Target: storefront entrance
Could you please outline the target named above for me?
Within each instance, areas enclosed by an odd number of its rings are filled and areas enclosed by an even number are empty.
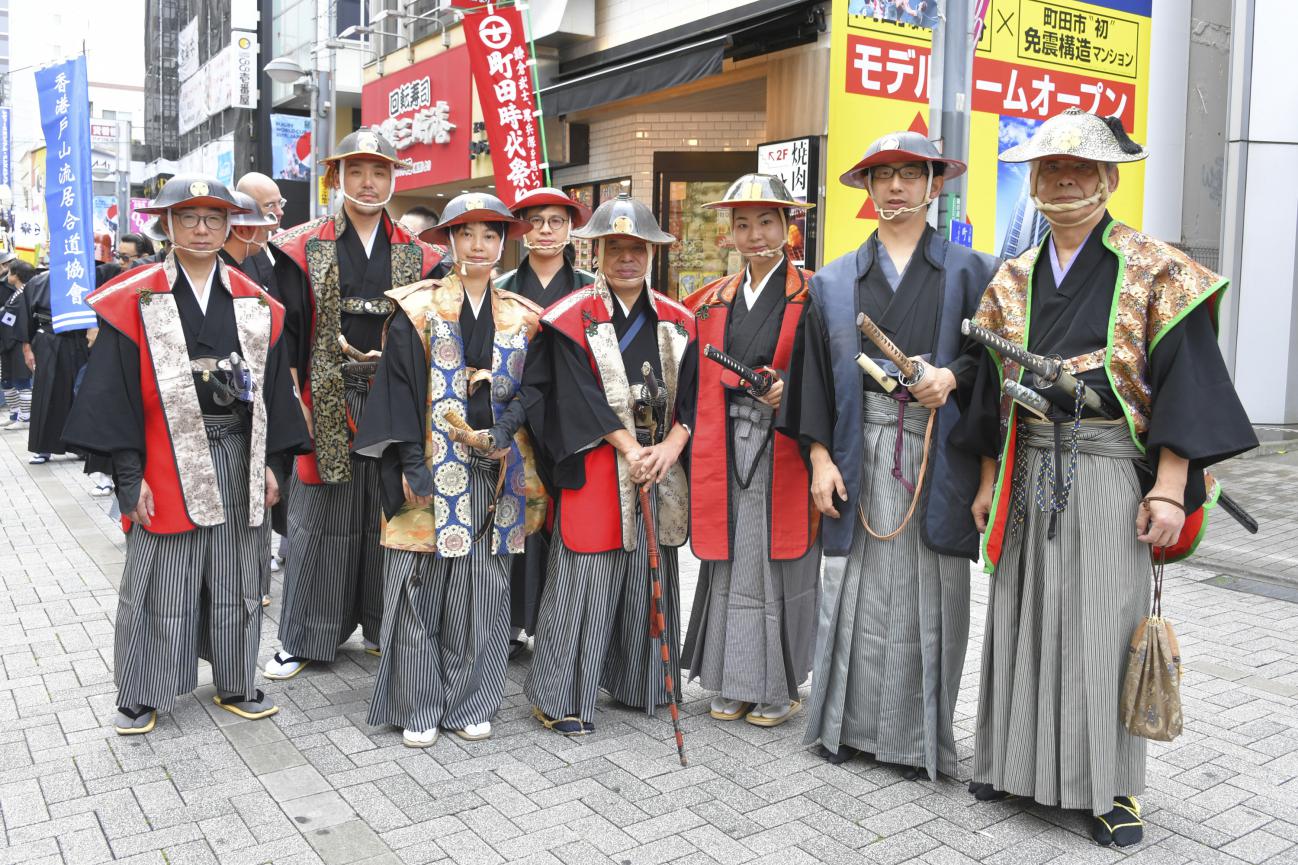
[[[714,210],[702,209],[703,204],[721,199],[731,183],[743,174],[757,170],[756,152],[659,152],[654,154],[654,210],[663,228],[677,238],[665,255],[659,255],[655,263],[654,286],[669,296],[682,299],[711,281],[738,267],[738,259],[729,240],[729,222]]]

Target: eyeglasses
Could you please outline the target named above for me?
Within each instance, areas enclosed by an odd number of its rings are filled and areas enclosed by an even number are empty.
[[[924,167],[907,165],[899,169],[889,166],[880,166],[872,168],[870,173],[873,180],[889,180],[899,174],[902,180],[913,181],[927,177],[927,171]]]
[[[546,218],[538,216],[532,217],[528,220],[534,230],[539,230],[547,225],[551,230],[556,231],[566,226],[570,221],[567,217],[553,216]]]
[[[114,256],[115,260],[122,262],[129,262],[141,257],[137,254],[134,255],[121,252],[117,252]]]
[[[189,211],[176,213],[174,218],[181,226],[187,229],[195,229],[201,221],[209,230],[218,230],[227,226],[227,215],[223,213],[202,215]]]
[[[278,199],[272,199],[268,201],[262,202],[262,206],[269,211],[277,211],[282,212],[284,208],[288,203],[287,199],[280,198]]]

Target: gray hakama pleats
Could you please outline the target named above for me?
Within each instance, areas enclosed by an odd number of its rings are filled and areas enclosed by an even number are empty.
[[[832,752],[844,744],[874,755],[881,762],[925,768],[931,777],[955,774],[957,761],[953,733],[953,717],[968,639],[970,561],[938,554],[921,540],[922,511],[918,511],[900,535],[888,541],[872,539],[858,523],[848,557],[826,556],[817,657],[805,742],[821,741]],[[874,532],[888,534],[901,523],[913,495],[894,476],[898,402],[882,394],[866,393],[861,499]],[[913,402],[906,406],[900,467],[907,481],[915,481],[923,458],[923,437],[929,411]]]
[[[574,716],[593,723],[598,692],[602,686],[618,702],[650,711],[668,702],[658,641],[649,637],[649,615],[652,599],[643,522],[639,519],[636,551],[616,550],[585,555],[567,549],[557,528],[552,538],[550,567],[537,620],[532,663],[523,690],[529,700],[551,718]],[[663,637],[670,647],[673,665],[678,661],[679,631],[679,593],[677,549],[662,546],[659,565],[666,627]]]
[[[772,460],[769,438],[773,410],[753,398],[732,398],[729,408],[731,447],[735,462],[730,490],[731,508],[735,518],[732,562],[702,562],[682,661],[705,688],[731,700],[770,704],[798,698],[798,687],[807,679],[813,659],[820,594],[820,548],[818,542],[799,560],[773,561],[768,557],[769,489]],[[739,481],[752,477],[746,490]]]
[[[349,483],[309,485],[295,477],[290,488],[288,527],[292,553],[286,561],[281,615],[278,634],[285,654],[322,661],[333,661],[339,646],[348,639],[360,623],[364,638],[376,644],[380,640],[383,611],[383,550],[380,545],[381,515],[380,462],[352,455]],[[353,422],[359,425],[369,389],[366,380],[345,375],[345,401]]]
[[[151,706],[164,713],[172,708],[176,697],[193,691],[197,682],[197,662],[200,657],[211,662],[214,684],[222,696],[253,696],[256,691],[257,657],[261,625],[260,569],[268,525],[249,527],[249,433],[243,420],[205,418],[209,447],[224,508],[224,524],[176,534],[156,534],[134,524],[127,535],[127,555],[121,582],[115,634],[115,674],[119,706]]]
[[[492,532],[485,532],[475,541],[468,556],[451,558],[402,550],[386,550],[384,616],[380,646],[382,651],[368,720],[370,724],[392,724],[409,730],[456,729],[491,720],[501,705],[506,675],[509,632],[509,555],[492,555]],[[489,518],[500,463],[475,457],[470,464],[470,492],[473,526],[479,530]]]
[[[1050,515],[1036,506],[1037,473],[1053,446],[1053,427],[1043,423],[1020,424],[1015,482],[1025,518],[1015,529],[1013,504],[1004,547],[990,585],[982,658],[974,780],[1048,805],[1103,814],[1113,809],[1114,796],[1139,795],[1145,787],[1146,740],[1126,733],[1119,719],[1118,706],[1131,634],[1149,609],[1151,586],[1150,547],[1136,540],[1134,526],[1142,495],[1133,461],[1142,456],[1131,440],[1125,422],[1085,422],[1080,429],[1077,460],[1070,500],[1058,517],[1057,537],[1047,539]],[[1065,471],[1069,460],[1067,427],[1063,447]]]

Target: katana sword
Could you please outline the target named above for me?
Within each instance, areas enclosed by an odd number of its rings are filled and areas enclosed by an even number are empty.
[[[1007,379],[1003,381],[1002,389],[1005,394],[1043,420],[1049,420],[1048,415],[1052,404],[1039,393],[1013,380]]]
[[[1063,359],[1057,355],[1044,356],[1033,353],[991,331],[964,319],[961,325],[962,333],[1019,365],[1034,375],[1034,387],[1048,400],[1070,416],[1074,412],[1079,380],[1063,369]],[[1107,419],[1119,419],[1122,414],[1106,403],[1098,393],[1082,383],[1082,401],[1086,407]]]
[[[858,366],[878,384],[886,393],[890,393],[898,387],[898,382],[890,376],[872,359],[862,352],[857,354],[855,360]]]
[[[895,345],[863,311],[857,316],[857,325],[861,332],[877,346],[887,359],[896,365],[900,373],[899,382],[906,387],[911,387],[919,383],[926,373],[926,366],[923,362],[911,359]]]
[[[748,389],[753,397],[760,398],[766,395],[774,385],[776,379],[772,374],[757,371],[753,369],[718,349],[711,344],[707,344],[704,349],[704,356],[715,362],[736,375],[740,379],[749,385]]]

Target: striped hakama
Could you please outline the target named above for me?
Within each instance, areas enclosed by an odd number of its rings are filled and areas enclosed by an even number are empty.
[[[1151,586],[1150,547],[1136,540],[1135,519],[1142,495],[1133,460],[1142,456],[1131,440],[1125,422],[1084,422],[1078,435],[1078,456],[1069,504],[1058,516],[1057,537],[1046,539],[1051,515],[1036,507],[1037,472],[1053,448],[1053,426],[1043,423],[1020,424],[1015,479],[1026,519],[1016,529],[1012,504],[1005,546],[991,581],[982,659],[974,780],[1046,805],[1105,814],[1113,808],[1114,796],[1136,796],[1144,790],[1146,740],[1126,733],[1119,718],[1118,706],[1131,634],[1149,609]],[[1069,461],[1068,429],[1064,429],[1064,471]]]
[[[550,566],[537,620],[532,663],[524,687],[524,695],[550,718],[578,717],[585,722],[594,722],[598,691],[602,686],[617,702],[649,711],[668,702],[658,641],[649,636],[651,588],[643,522],[637,516],[637,548],[633,551],[615,550],[590,554],[575,553],[567,548],[557,527],[550,544]],[[662,638],[667,641],[675,664],[679,642],[679,593],[677,549],[661,546],[659,564],[666,628]]]
[[[886,542],[872,538],[858,525],[848,557],[826,556],[816,664],[805,742],[821,741],[832,752],[846,745],[874,755],[877,761],[926,769],[931,777],[956,772],[953,718],[969,633],[970,565],[968,559],[941,555],[926,547],[921,536],[922,513],[919,509],[900,535]],[[872,529],[884,535],[900,525],[913,495],[893,476],[898,402],[880,393],[865,393],[865,417],[861,497]],[[922,461],[924,432],[930,411],[914,402],[906,405],[900,466],[905,479],[915,481]]]
[[[425,731],[440,727],[455,730],[492,719],[501,705],[506,675],[509,632],[509,555],[493,555],[490,529],[475,541],[468,556],[449,558],[403,550],[385,549],[385,591],[380,663],[368,719],[370,724],[391,724],[410,730]],[[489,519],[500,462],[473,456],[470,465],[470,492],[473,526],[479,530]]]
[[[768,557],[768,509],[772,451],[769,440],[773,411],[755,399],[732,397],[729,405],[731,446],[736,477],[752,479],[745,490],[735,477],[731,482],[732,511],[735,515],[733,562],[702,562],[683,657],[691,678],[700,678],[703,686],[727,699],[763,704],[776,704],[798,698],[798,687],[807,679],[812,663],[820,598],[820,555],[817,543],[799,560],[773,561]]]
[[[153,534],[140,525],[133,525],[127,535],[127,556],[121,582],[115,634],[115,674],[119,706],[149,706],[166,713],[178,697],[196,688],[198,658],[210,661],[215,685],[221,696],[253,696],[256,692],[257,657],[262,613],[260,579],[268,525],[249,527],[249,432],[241,419],[204,417],[209,447],[224,508],[224,524],[176,534]]]
[[[284,654],[330,662],[360,623],[365,640],[379,642],[383,611],[383,550],[380,545],[381,494],[379,461],[351,456],[350,483],[309,485],[294,477],[290,489],[288,528],[292,553],[286,561],[279,634]],[[345,401],[352,421],[359,425],[368,393],[368,379],[345,373]]]

